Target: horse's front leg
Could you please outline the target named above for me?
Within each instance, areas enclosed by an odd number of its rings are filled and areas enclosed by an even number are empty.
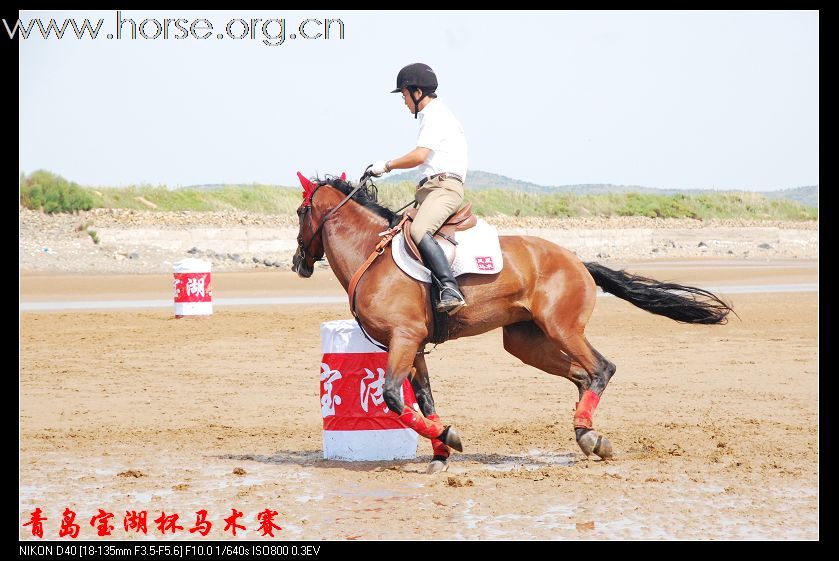
[[[423,415],[431,421],[441,421],[435,410],[434,401],[430,385],[430,380],[424,355],[417,353],[414,363],[414,371],[411,382],[417,402]],[[447,460],[450,454],[450,447],[438,438],[432,438],[431,442],[433,451],[433,457],[427,469],[427,473],[436,473],[447,469]]]
[[[388,369],[386,374],[383,395],[388,408],[399,416],[401,422],[422,436],[431,439],[438,439],[457,450],[462,452],[462,447],[459,436],[453,428],[444,426],[440,420],[426,418],[422,413],[405,406],[400,390],[405,379],[409,374],[413,365],[420,343],[405,337],[393,336],[390,341],[388,356]]]

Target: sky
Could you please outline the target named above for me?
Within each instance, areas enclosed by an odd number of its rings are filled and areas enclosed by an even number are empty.
[[[727,12],[403,11],[398,12],[329,10],[243,11],[121,11],[121,38],[116,38],[118,11],[21,11],[19,20],[30,36],[19,39],[19,172],[46,169],[87,186],[166,185],[170,187],[225,183],[297,184],[296,171],[308,176],[342,173],[356,179],[370,162],[400,157],[415,147],[418,125],[393,89],[399,68],[418,61],[431,65],[439,78],[438,94],[462,123],[468,141],[469,167],[543,185],[604,183],[664,188],[771,190],[819,184],[819,15],[818,11]],[[78,39],[69,24],[62,39],[41,37],[35,18],[46,27],[51,17],[59,23],[103,20],[97,37]]]

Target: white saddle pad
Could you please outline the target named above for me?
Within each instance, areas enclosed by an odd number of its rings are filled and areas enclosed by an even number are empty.
[[[489,274],[497,274],[503,269],[503,260],[498,235],[496,228],[479,218],[476,226],[467,230],[456,232],[455,239],[458,244],[455,249],[455,258],[452,264],[452,269],[455,276],[459,276],[466,273]],[[402,231],[391,242],[393,259],[399,268],[414,279],[424,282],[431,282],[431,274],[430,270],[410,256],[404,242]]]

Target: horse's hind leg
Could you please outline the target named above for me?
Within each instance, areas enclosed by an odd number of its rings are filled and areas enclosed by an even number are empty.
[[[586,371],[571,361],[556,345],[548,339],[538,326],[529,321],[510,325],[503,328],[503,341],[505,350],[525,363],[551,374],[569,379],[577,386],[580,399],[591,384],[591,379]]]
[[[612,448],[610,442],[604,437],[593,432],[593,414],[599,403],[600,399],[616,369],[615,365],[594,349],[584,336],[582,327],[563,328],[554,325],[553,328],[546,331],[548,337],[557,344],[562,350],[585,370],[591,378],[591,385],[582,395],[577,405],[574,417],[575,436],[579,446],[588,455],[592,452],[605,459],[612,456]]]
[[[436,412],[430,384],[430,380],[424,355],[419,354],[415,357],[413,374],[411,382],[420,410],[425,417],[433,421],[441,421]],[[444,470],[447,466],[447,460],[450,454],[450,448],[440,438],[432,438],[431,442],[434,455],[426,473],[435,473]]]
[[[580,360],[587,372],[591,373],[592,383],[588,390],[582,393],[575,412],[574,419],[575,436],[579,446],[587,455],[593,452],[604,459],[610,458],[612,454],[612,445],[605,436],[597,434],[593,429],[593,414],[609,381],[614,374],[616,367],[591,346],[584,336],[573,337],[571,344],[565,347],[566,352]]]
[[[579,343],[565,344],[554,337],[550,337],[534,322],[524,322],[504,327],[504,346],[506,350],[526,363],[549,373],[568,378],[577,386],[580,397],[574,417],[575,436],[579,446],[588,457],[592,452],[605,460],[613,455],[611,444],[604,436],[596,434],[592,429],[592,415],[601,394],[615,370],[614,366],[588,344],[584,337],[580,336],[587,352],[579,352]]]

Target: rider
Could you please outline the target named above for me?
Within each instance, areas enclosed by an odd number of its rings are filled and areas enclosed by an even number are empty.
[[[467,144],[462,126],[449,109],[437,96],[438,80],[432,69],[427,64],[415,63],[404,67],[398,73],[396,87],[391,93],[401,93],[405,104],[415,117],[421,117],[416,148],[401,157],[386,161],[378,161],[372,164],[371,172],[377,177],[396,169],[408,169],[420,166],[420,171],[426,176],[418,183],[415,200],[420,205],[411,228],[411,236],[427,265],[439,280],[441,285],[440,301],[435,309],[453,314],[466,304],[445,253],[433,236],[446,220],[463,206],[464,196],[464,184],[467,168]]]

